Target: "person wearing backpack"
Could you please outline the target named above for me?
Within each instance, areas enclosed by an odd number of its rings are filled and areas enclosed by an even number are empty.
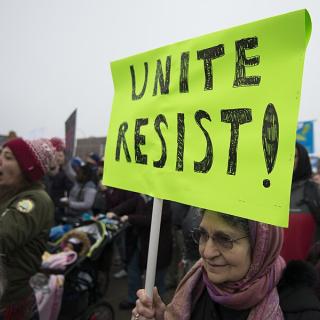
[[[311,247],[319,237],[320,197],[318,186],[311,180],[312,174],[310,159],[307,150],[300,143],[296,143],[296,149],[294,166],[290,199],[290,205],[289,224],[288,228],[284,229],[284,243],[281,251],[281,255],[285,260],[287,262],[291,260],[305,260]]]

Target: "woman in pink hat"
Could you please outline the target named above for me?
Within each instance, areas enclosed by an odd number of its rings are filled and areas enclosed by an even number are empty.
[[[32,289],[29,284],[30,277],[39,271],[42,256],[53,220],[54,205],[43,188],[41,180],[48,171],[54,160],[54,152],[51,142],[45,139],[33,140],[27,140],[16,138],[4,144],[0,157],[0,252],[3,262],[6,281],[6,286],[0,302],[0,319],[22,320],[31,318],[36,312],[36,302]]]

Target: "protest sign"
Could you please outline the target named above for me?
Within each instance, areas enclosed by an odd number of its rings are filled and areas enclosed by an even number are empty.
[[[313,121],[302,121],[298,123],[297,134],[296,132],[297,137],[297,141],[300,143],[307,149],[308,153],[314,153],[314,136]]]
[[[65,153],[66,155],[66,159],[69,160],[75,155],[76,132],[76,123],[77,109],[75,109],[65,122],[65,135],[66,149]]]
[[[281,226],[288,226],[289,200],[295,146],[295,140],[305,51],[311,31],[311,21],[307,10],[300,10],[163,47],[114,62],[111,66],[115,91],[105,154],[104,184],[151,195],[158,198],[171,200]]]

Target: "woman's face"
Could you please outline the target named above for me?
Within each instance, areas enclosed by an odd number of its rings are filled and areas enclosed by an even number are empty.
[[[0,156],[0,186],[11,186],[18,185],[23,179],[22,171],[21,170],[17,161],[15,157],[11,151],[8,147],[6,147],[1,151]]]
[[[249,240],[244,231],[228,224],[216,213],[206,212],[199,227],[203,230],[207,232],[210,236],[207,241],[200,241],[199,246],[199,250],[200,254],[203,259],[204,267],[211,282],[215,284],[221,284],[225,282],[236,281],[241,280],[248,272],[251,262],[251,249]],[[232,249],[226,249],[216,245],[215,241],[211,237],[216,235],[225,236],[231,239],[236,239],[243,238],[234,242]]]

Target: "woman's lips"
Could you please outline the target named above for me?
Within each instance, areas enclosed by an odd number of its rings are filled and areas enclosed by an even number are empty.
[[[208,267],[216,268],[228,266],[225,264],[223,264],[209,263],[208,262],[206,263]]]

